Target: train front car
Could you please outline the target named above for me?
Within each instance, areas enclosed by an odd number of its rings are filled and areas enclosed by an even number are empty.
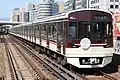
[[[101,68],[105,66],[111,62],[112,61],[113,51],[113,36],[112,32],[113,28],[112,21],[112,15],[109,13],[104,11],[96,10],[81,10],[83,11],[74,12],[69,14],[68,26],[67,30],[68,29],[67,36],[68,34],[67,40],[68,38],[67,46],[66,50],[67,62],[79,68]]]

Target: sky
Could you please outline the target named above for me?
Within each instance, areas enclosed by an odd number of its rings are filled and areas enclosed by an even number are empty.
[[[25,6],[26,2],[31,2],[37,4],[41,1],[39,0],[1,0],[0,5],[0,18],[10,18],[10,17],[12,10],[12,9],[17,8],[21,8]],[[55,2],[64,1],[62,0],[55,0]]]

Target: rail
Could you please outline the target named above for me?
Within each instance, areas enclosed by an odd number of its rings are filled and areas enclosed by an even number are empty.
[[[4,41],[6,53],[8,57],[9,64],[11,75],[11,80],[19,80],[18,77],[17,73],[15,69],[15,66],[12,59],[11,53],[12,53],[10,48],[7,42],[8,41],[4,39]]]
[[[58,79],[63,80],[87,80],[85,78],[81,76],[82,77],[78,76],[70,71],[69,71],[60,65],[56,63],[44,55],[40,54],[33,49],[29,47],[31,46],[25,44],[19,40],[18,42],[18,39],[11,38],[14,39],[15,42],[17,39],[17,43],[23,47],[30,55],[35,56],[33,57],[37,60],[50,71],[52,71],[50,72],[58,78]],[[35,69],[38,74],[40,73],[38,71],[40,70],[36,70],[36,67],[35,66],[34,71]],[[28,59],[28,61],[32,66],[33,64],[34,63],[30,63]]]
[[[102,71],[99,72],[103,75],[103,76],[109,80],[119,80],[117,79],[116,78],[109,75]]]

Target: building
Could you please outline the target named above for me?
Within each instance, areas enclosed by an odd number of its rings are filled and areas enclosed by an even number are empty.
[[[38,21],[40,19],[47,16],[51,16],[57,13],[58,13],[59,9],[59,7],[56,2],[55,4],[53,0],[43,0],[41,3],[36,6],[36,17]]]
[[[35,5],[29,2],[27,2],[25,6],[25,13],[23,14],[30,14],[28,15],[29,19],[28,22],[34,21],[32,19],[33,14],[33,10],[35,6]]]
[[[59,13],[59,3],[52,3],[52,15],[54,15],[58,13]]]
[[[75,9],[81,9],[82,7],[82,0],[77,0],[75,3]]]
[[[30,20],[30,16],[31,16],[28,10],[27,12],[25,8],[20,8],[20,22],[29,22]]]
[[[64,11],[68,11],[76,9],[75,8],[75,0],[66,0],[65,3],[64,7]]]
[[[11,17],[11,21],[24,22],[28,22],[32,21],[33,18],[32,18],[34,7],[35,5],[29,2],[27,2],[24,8],[16,8],[12,10]]]
[[[16,8],[12,10],[11,17],[11,21],[14,21],[19,22],[20,20],[20,9],[18,8]]]
[[[60,2],[58,3],[59,7],[59,13],[64,12],[64,2]]]
[[[35,5],[29,2],[27,2],[24,8],[17,8],[13,9],[12,13],[11,14],[11,21],[14,21],[27,22],[35,21],[47,16],[51,16],[54,15],[59,12],[59,4],[58,3],[54,3],[54,0],[41,0],[41,3],[37,5]]]
[[[20,10],[20,22],[24,22],[24,18],[25,8],[19,8]]]
[[[80,9],[89,8],[89,0],[67,0],[65,1],[64,10],[66,11],[75,10],[76,9]]]
[[[113,13],[114,13],[120,9],[120,0],[90,0],[90,8],[101,9],[109,11]]]
[[[32,21],[36,21],[37,19],[36,18],[37,8],[36,10],[36,5],[34,5],[32,12]]]
[[[75,2],[77,3],[75,4],[80,3],[79,1],[81,1],[81,6],[82,9],[86,8],[90,8],[90,4],[89,6],[90,2],[90,0],[78,0]],[[78,6],[80,5],[76,5],[76,7]]]
[[[24,22],[29,22],[30,20],[30,12],[24,12],[24,16],[23,20],[24,18]]]

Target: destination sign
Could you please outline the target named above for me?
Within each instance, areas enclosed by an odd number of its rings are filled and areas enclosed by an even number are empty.
[[[99,21],[104,20],[108,20],[108,17],[103,15],[102,16],[100,15],[96,15],[98,16],[94,16],[94,20],[101,20]]]

